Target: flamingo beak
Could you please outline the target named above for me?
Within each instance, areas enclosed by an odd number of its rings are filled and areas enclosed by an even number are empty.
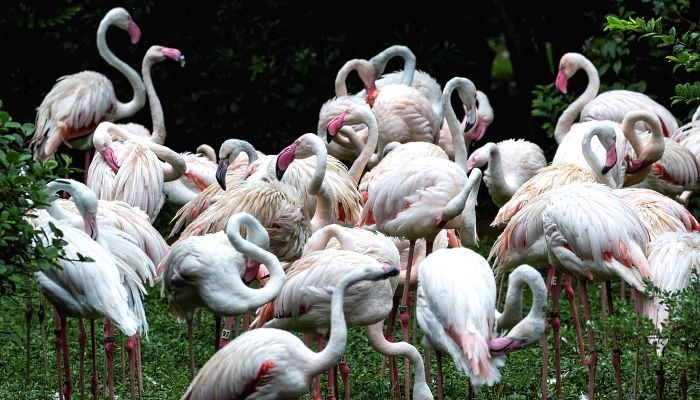
[[[84,216],[84,230],[93,240],[97,240],[98,236],[98,228],[96,218],[96,214],[88,212],[86,212]]]
[[[394,267],[387,264],[382,265],[384,272],[382,279],[386,279],[386,278],[399,275],[400,271],[397,267]]]
[[[246,268],[244,273],[242,277],[243,282],[248,285],[255,280],[258,274],[261,263],[255,260],[249,260],[246,264]]]
[[[116,156],[113,150],[109,147],[105,147],[103,152],[103,156],[105,160],[115,174],[117,173],[120,167]]]
[[[560,92],[565,95],[567,94],[567,88],[568,80],[566,76],[565,70],[562,66],[562,68],[560,68],[556,78],[555,85]]]
[[[606,161],[603,169],[602,170],[602,174],[606,174],[609,171],[616,165],[617,161],[617,152],[616,147],[614,141],[613,144],[607,151],[606,156]]]
[[[342,127],[344,123],[345,118],[347,115],[347,110],[341,114],[330,121],[327,127],[327,136],[326,134],[327,143],[332,143],[333,138]]]
[[[130,36],[131,40],[131,45],[130,43],[129,49],[132,53],[136,51],[140,39],[141,33],[140,29],[132,19],[129,19],[129,23],[128,32]]]
[[[513,351],[519,350],[523,345],[523,341],[507,337],[501,338],[494,338],[490,340],[489,345],[490,352],[491,356],[500,356],[504,355]]]
[[[464,129],[464,132],[467,132],[472,129],[472,127],[476,124],[477,120],[477,110],[475,105],[473,104],[471,107],[466,110],[466,121]]]
[[[229,164],[229,160],[227,156],[226,158],[220,159],[215,175],[217,181],[222,189],[226,191],[226,175]]]
[[[284,149],[278,154],[276,164],[276,176],[278,180],[282,179],[286,170],[287,170],[289,166],[294,160],[297,143],[296,141]]]

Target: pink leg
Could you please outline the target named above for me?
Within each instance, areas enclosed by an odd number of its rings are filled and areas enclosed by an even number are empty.
[[[613,366],[615,370],[616,380],[617,381],[618,399],[622,400],[622,394],[620,362],[620,352],[617,341],[616,328],[614,325],[612,328],[613,356]],[[610,317],[614,315],[613,306],[612,292],[611,287],[611,282],[607,282],[606,291],[607,289],[607,298]]]
[[[225,324],[225,328],[221,332],[220,348],[222,348],[228,344],[231,334],[231,329],[233,321],[233,317],[228,316],[230,317],[226,317]]]
[[[400,321],[402,332],[402,338],[405,343],[410,343],[410,280],[415,244],[415,240],[410,241],[409,253],[406,271],[401,304],[399,308],[400,314]],[[404,357],[404,371],[405,385],[410,385],[410,363],[408,359]],[[428,246],[426,246],[426,251],[427,253]]]
[[[105,350],[107,362],[107,370],[109,393],[109,399],[112,400],[114,399],[114,359],[115,343],[114,330],[113,326],[109,320],[105,318],[104,327],[104,332]]]
[[[215,335],[214,350],[215,354],[219,350],[221,346],[220,335],[222,333],[221,326],[221,317],[220,317],[216,315],[214,316],[215,322]]]
[[[326,399],[329,400],[336,400],[335,390],[336,372],[336,367],[334,367],[329,370],[328,375],[328,381],[327,394]]]
[[[89,167],[91,163],[91,149],[87,149],[86,151],[85,149],[84,159],[84,163],[85,167],[84,172],[84,182],[86,185],[88,178],[88,173]]]
[[[136,352],[137,376],[138,387],[139,393],[139,399],[142,399],[143,384],[142,373],[141,352],[140,341],[140,335],[138,332],[136,336],[137,338],[136,343],[137,347]]]
[[[90,319],[91,333],[92,357],[92,373],[91,386],[90,384],[93,400],[97,400],[99,393],[99,384],[97,370],[97,358],[96,354],[97,350],[96,336],[95,327],[95,319]]]
[[[543,363],[542,364],[542,399],[545,400],[547,399],[548,365],[548,329],[549,325],[547,320],[545,317],[545,327],[542,338]],[[545,282],[550,295],[552,292],[552,288],[551,283],[554,276],[554,271],[553,267],[549,264]]]
[[[400,297],[398,296],[394,296],[393,299],[392,309],[388,315],[387,324],[387,328],[385,336],[387,340],[392,343],[394,342],[394,332],[396,319],[396,315],[398,308]],[[397,385],[392,370],[392,366],[396,365],[394,357],[389,357],[389,363],[390,391],[391,394],[394,391]],[[386,355],[382,360],[382,366],[380,376],[384,376],[383,375],[385,368]]]
[[[571,283],[571,276],[567,275],[565,279],[564,289],[570,304],[574,321],[575,328],[577,333],[579,353],[582,367],[586,365],[584,347],[578,309],[575,303],[574,294],[573,289]]]
[[[349,377],[350,370],[348,365],[346,361],[346,355],[343,355],[339,364],[339,369],[343,382],[345,394],[345,399],[350,400],[350,396]]]
[[[314,388],[313,395],[314,400],[322,400],[322,398],[320,392],[320,382],[321,376],[317,375],[315,378]],[[321,352],[323,347],[324,339],[323,335],[318,334],[318,343],[317,352]]]
[[[588,323],[591,319],[590,309],[587,292],[586,282],[582,280],[579,280],[579,290],[583,297],[584,313],[587,323],[587,329],[589,348],[590,355],[588,360],[589,374],[589,400],[594,400],[594,388],[595,374],[597,363],[597,351],[595,347],[593,330]]]
[[[555,364],[556,397],[560,398],[562,393],[561,382],[560,342],[560,337],[559,333],[560,329],[560,324],[558,312],[559,303],[559,299],[561,291],[561,280],[562,276],[561,272],[555,271],[553,280],[548,283],[552,290],[552,296],[553,302],[551,316],[551,323],[553,331],[553,336]]]
[[[59,398],[61,400],[63,400],[63,394],[62,371],[61,367],[62,349],[62,327],[60,317],[56,309],[54,307],[54,320],[55,324],[54,337],[54,342],[56,350],[56,356],[57,378]]]
[[[250,323],[251,313],[252,312],[248,311],[243,314],[243,332],[248,332],[246,331],[250,330]]]
[[[87,333],[85,325],[83,319],[79,317],[79,333],[78,337],[80,353],[80,372],[79,376],[80,392],[80,396],[81,400],[85,400],[84,385],[84,358],[85,348],[87,340]]]
[[[443,384],[442,367],[442,357],[441,352],[436,350],[436,365],[437,369],[438,391],[438,399],[440,400],[444,400]]]
[[[192,321],[188,319],[187,323],[188,327],[188,335],[189,347],[190,359],[191,377],[193,381],[196,375],[195,366],[194,353],[193,344]]]
[[[125,358],[126,360],[125,353],[125,349],[126,347],[124,341],[124,336],[122,332],[119,332],[120,336],[120,343],[121,343],[120,347],[121,357],[120,356],[122,371],[122,384],[126,384],[126,377]]]
[[[129,362],[130,391],[131,400],[135,400],[135,376],[134,372],[135,362],[136,337],[135,335],[129,337],[127,341],[126,351],[127,351]]]
[[[72,395],[73,387],[72,378],[70,370],[70,358],[68,352],[68,343],[66,318],[61,316],[60,320],[62,328],[61,333],[62,339],[63,355],[64,361],[63,359],[66,380],[65,378],[64,398],[67,400],[72,400]]]

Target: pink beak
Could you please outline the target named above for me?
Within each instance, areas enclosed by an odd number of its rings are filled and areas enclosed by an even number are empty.
[[[92,213],[86,212],[84,216],[84,230],[93,240],[97,240],[98,236],[98,228],[96,220],[96,215]]]
[[[115,174],[118,172],[120,166],[119,165],[116,156],[111,148],[107,147],[105,147],[103,152],[103,156],[105,160]]]
[[[246,263],[246,269],[242,278],[246,285],[253,281],[257,277],[258,273],[261,264],[259,261],[251,260]]]
[[[131,43],[134,44],[138,43],[140,39],[141,33],[140,29],[138,27],[132,19],[129,19],[129,26],[128,31],[131,39]]]
[[[568,81],[565,73],[564,68],[560,68],[558,74],[556,78],[556,82],[555,84],[558,90],[564,94],[567,94],[567,87]]]
[[[501,356],[513,351],[519,350],[522,346],[522,341],[514,339],[507,337],[501,338],[494,338],[490,340],[489,344],[490,352],[491,356]]]

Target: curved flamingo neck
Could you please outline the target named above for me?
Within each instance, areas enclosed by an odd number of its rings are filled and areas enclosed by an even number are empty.
[[[354,241],[344,228],[336,224],[330,224],[316,231],[308,240],[304,248],[303,255],[310,253],[310,252],[324,250],[327,246],[331,238],[335,237],[338,241],[342,250],[355,251]]]
[[[206,144],[202,144],[196,149],[196,153],[204,155],[206,158],[215,163],[217,162],[216,153],[214,149],[210,146]],[[257,157],[257,152],[256,154],[256,159]]]
[[[390,342],[385,339],[383,332],[383,320],[375,324],[366,326],[365,328],[367,340],[373,349],[383,355],[391,357],[395,357],[399,356],[408,358],[414,367],[414,383],[413,390],[422,394],[431,392],[425,378],[425,372],[422,358],[416,348],[411,344],[404,342]],[[414,394],[414,398],[418,397],[421,398],[423,397]]]
[[[461,168],[466,171],[468,158],[466,146],[464,138],[461,132],[460,123],[452,107],[451,100],[451,95],[454,90],[457,89],[461,100],[467,109],[467,123],[474,123],[476,119],[474,103],[475,100],[476,90],[472,82],[464,78],[452,78],[445,86],[443,93],[442,104],[444,113],[450,132],[454,149],[454,159],[456,164]]]
[[[625,136],[634,150],[636,155],[636,160],[646,165],[645,167],[630,173],[626,174],[624,184],[627,186],[642,182],[648,175],[651,170],[651,165],[662,157],[665,150],[665,141],[662,127],[658,117],[646,111],[640,110],[628,112],[622,122],[621,128]],[[651,127],[651,137],[645,145],[641,137],[634,127],[637,121],[643,121]]]
[[[604,129],[602,125],[597,124],[585,133],[582,143],[582,154],[587,163],[591,166],[598,179],[603,183],[612,188],[617,188],[617,185],[610,174],[603,174],[602,172],[604,165],[596,155],[592,149],[591,141],[593,136],[598,136],[599,140],[604,133],[605,135]],[[602,139],[600,143],[604,143]]]
[[[469,177],[467,186],[471,186],[469,192],[462,214],[462,221],[460,239],[461,242],[464,247],[472,247],[478,244],[478,239],[476,231],[476,213],[475,209],[482,175],[480,169],[475,169]]]
[[[374,115],[368,107],[355,106],[355,113],[350,113],[346,118],[344,124],[364,123],[368,128],[368,136],[367,141],[362,151],[350,168],[349,173],[357,186],[367,164],[374,153],[378,142],[378,138],[379,134],[377,121]],[[358,121],[354,122],[351,115],[356,113]]]
[[[165,128],[163,111],[161,103],[156,93],[152,80],[151,73],[151,69],[155,62],[154,58],[149,56],[149,52],[145,58],[144,58],[141,71],[148,99],[151,112],[152,124],[153,124],[152,129],[151,141],[158,144],[163,144],[167,133]]]
[[[97,129],[104,127],[110,132],[115,134],[125,140],[132,140],[143,144],[151,150],[160,159],[166,163],[161,165],[164,176],[164,182],[169,182],[180,178],[186,172],[186,164],[184,159],[181,155],[166,147],[150,141],[145,141],[130,133],[129,131],[109,122],[102,122]]]
[[[272,254],[260,247],[269,247],[269,237],[264,227],[252,216],[246,213],[238,213],[230,218],[226,230],[227,236],[232,246],[239,252],[265,265],[268,269],[270,277],[264,288],[254,289],[242,285],[238,293],[241,299],[245,299],[248,304],[249,309],[261,306],[275,299],[279,293],[284,283],[285,277],[284,271],[277,258]],[[243,239],[240,233],[241,224],[245,226],[247,231],[247,239]]]
[[[531,267],[527,266],[527,268],[521,267],[517,268],[509,277],[509,285],[504,312],[501,316],[502,321],[504,315],[511,315],[509,309],[508,300],[511,296],[511,285],[516,286],[514,290],[520,293],[518,297],[522,297],[522,288],[523,284],[527,284],[533,295],[533,300],[531,308],[526,317],[515,324],[506,336],[514,335],[518,333],[520,329],[530,330],[530,326],[535,325],[541,326],[544,331],[544,324],[547,306],[547,290],[541,275],[538,271]],[[512,307],[518,307],[517,300],[513,300]],[[519,306],[522,312],[522,301]],[[499,324],[497,329],[502,330]]]
[[[136,71],[127,64],[115,56],[108,47],[106,41],[106,33],[109,26],[113,24],[112,18],[102,20],[98,28],[97,35],[97,45],[99,53],[109,64],[121,72],[127,79],[131,85],[134,92],[133,98],[127,103],[117,102],[115,106],[115,112],[113,120],[119,120],[133,115],[145,105],[146,99],[146,91],[144,83]]]
[[[369,63],[365,60],[359,59],[354,59],[345,63],[337,73],[335,83],[335,93],[336,97],[348,95],[348,92],[346,82],[347,78],[351,71],[355,70],[365,85],[365,89],[369,89],[374,82],[377,76],[371,76]]]
[[[324,349],[320,352],[313,354],[309,364],[313,375],[318,375],[336,365],[341,356],[345,353],[345,349],[347,340],[347,327],[343,310],[344,297],[349,286],[363,279],[367,275],[366,268],[359,268],[347,274],[338,282],[333,291],[331,300],[330,331],[330,339]]]
[[[491,142],[486,145],[489,156],[489,167],[488,167],[493,186],[503,193],[513,194],[518,188],[511,187],[505,178],[500,150],[497,144]]]
[[[389,60],[394,57],[399,56],[404,59],[404,70],[401,83],[408,86],[412,86],[413,77],[415,73],[416,62],[416,58],[412,51],[406,46],[395,45],[386,49],[370,59],[369,61],[374,68],[376,76],[381,76],[383,73]]]
[[[586,73],[588,77],[588,84],[584,92],[572,103],[567,107],[559,118],[556,125],[554,135],[557,144],[559,144],[570,130],[575,120],[585,105],[597,96],[600,84],[600,80],[597,69],[588,59],[581,55],[576,54],[574,59],[579,69],[583,69]]]
[[[84,207],[82,207],[82,199],[76,198],[72,184],[68,181],[62,180],[56,180],[48,183],[46,191],[49,196],[54,196],[57,192],[62,190],[68,193],[75,204],[77,209],[82,217],[84,214]],[[76,217],[76,216],[57,204],[56,200],[52,200],[45,209],[54,220],[69,220]]]

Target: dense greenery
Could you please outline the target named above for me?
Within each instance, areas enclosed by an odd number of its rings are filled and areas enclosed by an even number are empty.
[[[53,230],[49,246],[45,246],[39,238],[45,232],[35,230],[28,220],[37,210],[45,207],[56,196],[47,196],[45,191],[47,182],[69,172],[67,168],[62,167],[55,161],[50,161],[45,164],[38,161],[32,161],[32,151],[26,147],[26,141],[34,131],[33,124],[20,124],[14,121],[7,112],[0,110],[0,295],[15,291],[19,285],[24,289],[25,277],[38,270],[46,270],[53,266],[58,266],[58,258],[66,254],[62,251],[63,243],[60,232],[51,224],[47,229]]]

